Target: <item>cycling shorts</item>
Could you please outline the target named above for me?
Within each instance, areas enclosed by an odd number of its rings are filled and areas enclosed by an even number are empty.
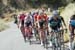
[[[24,25],[24,20],[22,20],[21,23],[21,25]]]
[[[46,21],[40,21],[39,24],[40,28],[43,28],[43,26],[45,22]]]
[[[50,26],[52,30],[57,30],[63,25],[58,25],[54,27]]]
[[[75,26],[68,24],[71,26],[72,30],[70,31],[71,33],[71,35],[75,35],[74,33],[75,27]]]
[[[25,23],[27,27],[31,25],[31,21],[29,21]]]

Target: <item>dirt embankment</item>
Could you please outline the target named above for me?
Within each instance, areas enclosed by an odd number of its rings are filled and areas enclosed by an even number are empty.
[[[67,26],[68,26],[68,21],[69,21],[69,19],[72,15],[75,14],[75,3],[71,3],[71,4],[67,5],[63,11],[61,12],[61,16],[63,16],[66,22]],[[9,22],[15,20],[11,17],[13,14],[16,13],[16,14],[22,13],[22,12],[28,12],[35,9],[30,9],[25,11],[23,10],[20,10],[20,11],[16,10],[16,12],[13,13],[6,13],[6,14],[4,14],[5,18],[3,20],[4,22],[3,23]],[[0,24],[0,28],[2,27],[5,27],[5,25],[4,26],[2,26],[2,24]],[[50,14],[49,12],[46,12]],[[2,30],[4,30],[4,28]],[[1,30],[1,29],[0,29]]]

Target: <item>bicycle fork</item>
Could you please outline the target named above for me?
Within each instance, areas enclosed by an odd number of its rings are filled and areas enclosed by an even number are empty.
[[[71,36],[70,39],[70,50],[74,50],[74,40]]]

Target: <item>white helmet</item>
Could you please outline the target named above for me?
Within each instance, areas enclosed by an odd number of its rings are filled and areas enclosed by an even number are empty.
[[[58,17],[59,15],[58,11],[56,10],[54,10],[53,13],[53,17]]]
[[[53,15],[58,15],[59,14],[57,10],[54,10],[53,13]]]

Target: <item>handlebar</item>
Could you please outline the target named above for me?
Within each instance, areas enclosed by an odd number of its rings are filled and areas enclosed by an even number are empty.
[[[67,33],[67,29],[62,29],[58,30],[53,30],[49,33],[56,32],[54,33],[64,32],[64,30],[66,34]]]

